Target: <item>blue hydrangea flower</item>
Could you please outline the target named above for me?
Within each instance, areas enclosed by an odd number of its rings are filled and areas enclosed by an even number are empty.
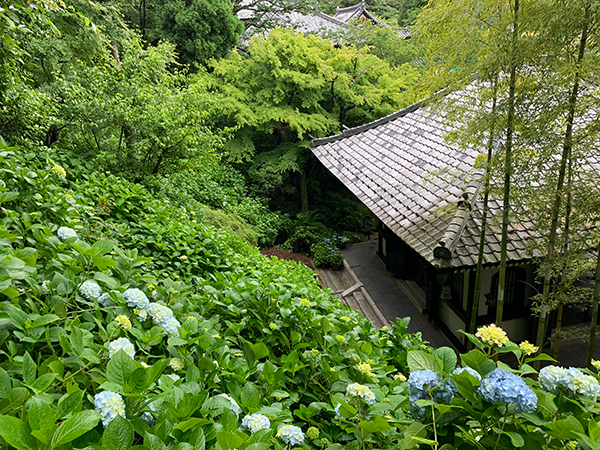
[[[337,403],[337,405],[334,409],[334,411],[336,415],[336,417],[338,417],[339,419],[340,415],[341,415],[339,410],[341,406],[341,403]]]
[[[419,406],[415,403],[419,400],[431,399],[430,392],[434,400],[440,399],[448,403],[453,397],[456,391],[455,386],[444,381],[440,375],[430,370],[412,371],[408,378],[409,390],[409,400],[411,404],[411,411],[416,419],[420,420],[424,419],[426,407]]]
[[[242,420],[242,426],[249,430],[253,433],[257,431],[262,429],[266,429],[270,428],[270,420],[266,416],[261,414],[256,413],[254,414],[246,415]]]
[[[284,425],[279,429],[277,433],[277,437],[281,438],[284,442],[291,445],[295,445],[302,444],[304,440],[304,434],[300,428],[296,426],[290,425]]]
[[[232,411],[237,415],[238,415],[243,412],[235,400],[227,394],[223,393],[218,395],[228,400],[231,404],[229,408]]]
[[[71,228],[67,227],[60,227],[57,231],[57,235],[60,239],[64,241],[71,238],[75,238],[78,236],[76,232],[76,231]]]
[[[358,383],[354,383],[347,386],[346,391],[346,395],[351,397],[355,399],[362,399],[369,405],[373,405],[376,401],[375,395],[370,389],[369,387],[362,385]]]
[[[135,288],[128,288],[123,294],[128,306],[132,308],[141,309],[147,309],[150,303],[145,293],[139,289]]]
[[[531,412],[535,411],[537,404],[537,397],[534,392],[519,376],[515,375],[508,371],[500,368],[497,368],[488,374],[482,381],[478,389],[479,393],[484,400],[494,403],[499,402],[515,404],[515,412]]]
[[[126,338],[120,338],[110,342],[108,346],[109,354],[110,358],[120,350],[123,350],[127,354],[133,359],[135,355],[135,348],[133,344]]]
[[[102,422],[105,427],[118,415],[119,415],[125,418],[125,404],[123,398],[117,393],[110,391],[104,391],[95,395],[94,400],[95,410],[102,415]]]
[[[79,290],[82,296],[88,300],[96,300],[102,295],[102,290],[100,286],[93,280],[86,280],[79,286]]]

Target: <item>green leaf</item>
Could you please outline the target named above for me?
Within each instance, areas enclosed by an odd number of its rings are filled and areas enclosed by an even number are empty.
[[[19,450],[37,450],[37,445],[36,441],[31,434],[31,430],[28,425],[17,418],[10,416],[1,415],[0,418],[0,436],[10,445]]]
[[[92,260],[95,267],[97,267],[100,271],[105,272],[108,268],[113,267],[117,265],[116,261],[109,257],[103,256],[94,256]]]
[[[248,382],[243,388],[241,393],[241,397],[242,405],[250,409],[258,409],[260,402],[260,395],[256,387],[252,383]]]
[[[64,419],[68,415],[81,408],[84,391],[80,390],[81,391],[74,392],[70,394],[63,395],[58,402],[56,413],[58,419]]]
[[[443,371],[447,373],[451,373],[456,367],[457,361],[457,356],[455,351],[448,347],[441,347],[434,350],[433,355],[441,360],[443,364]]]
[[[600,450],[600,443],[597,439],[593,439],[581,433],[576,433],[577,438],[577,442],[581,445],[584,450]]]
[[[221,447],[222,450],[234,450],[241,446],[244,442],[244,439],[240,436],[234,433],[227,431],[222,431],[217,434],[217,441]]]
[[[151,383],[149,380],[148,369],[144,368],[138,368],[133,371],[129,377],[125,386],[125,393],[141,393],[147,390]]]
[[[150,450],[167,450],[166,446],[160,438],[160,437],[154,435],[147,432],[146,431],[144,441],[144,445]]]
[[[475,370],[483,377],[484,377],[489,373],[497,367],[494,362],[490,360],[487,356],[477,349],[474,349],[469,352],[465,354],[461,355],[461,361],[468,366]]]
[[[228,409],[224,409],[221,418],[220,422],[223,427],[223,431],[235,431],[238,427],[238,418],[235,413]]]
[[[439,362],[430,354],[420,350],[413,350],[408,352],[407,357],[407,361],[410,371],[430,370],[437,373],[441,371],[441,367]]]
[[[0,399],[7,399],[12,389],[12,383],[10,377],[6,371],[4,369],[0,368]]]
[[[84,410],[72,416],[60,425],[52,437],[51,446],[53,448],[63,445],[72,441],[95,427],[101,419],[101,415],[95,411],[91,410]]]
[[[106,375],[109,381],[124,386],[130,375],[136,368],[135,363],[131,357],[122,350],[120,350],[116,353],[112,355],[107,365]]]
[[[27,351],[23,356],[23,364],[22,369],[23,375],[23,379],[26,384],[31,385],[35,381],[37,370],[37,366]]]
[[[199,418],[193,417],[188,419],[181,422],[174,426],[174,428],[185,432],[191,429],[195,429],[205,425],[209,424],[214,422],[204,418]]]
[[[112,241],[108,240],[99,240],[94,243],[92,247],[95,251],[95,254],[99,255],[103,255],[110,252],[113,248],[114,247],[114,243]]]
[[[126,450],[130,448],[134,439],[134,429],[132,424],[127,420],[119,415],[117,415],[109,424],[106,428],[102,437],[102,445],[112,450]]]
[[[427,436],[427,426],[419,422],[414,422],[406,428],[404,435],[405,436],[404,443],[404,449],[408,450],[416,447],[419,443],[418,439],[423,438]]]
[[[28,413],[28,420],[31,430],[41,430],[51,428],[54,426],[56,419],[55,415],[51,407],[46,403],[34,397],[31,401]]]
[[[40,317],[34,320],[32,324],[32,328],[34,328],[44,326],[61,319],[59,317],[53,314],[48,314]]]
[[[53,373],[47,373],[42,375],[36,379],[29,385],[33,390],[38,393],[45,391],[52,383],[56,377],[57,374]]]
[[[503,433],[509,436],[514,447],[521,447],[525,444],[524,439],[519,433],[510,431],[506,431]]]
[[[380,416],[374,416],[373,420],[367,421],[363,421],[359,422],[359,425],[363,431],[364,435],[366,435],[377,432],[382,431],[388,431],[391,427],[387,420]]]
[[[563,419],[550,423],[545,426],[546,432],[551,436],[557,439],[577,439],[577,433],[584,433],[583,427],[579,421],[573,416],[568,416],[567,418]]]

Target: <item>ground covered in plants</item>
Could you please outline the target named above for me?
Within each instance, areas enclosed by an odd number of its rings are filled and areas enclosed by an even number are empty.
[[[30,449],[78,448],[99,449],[253,450],[294,448],[317,449],[385,449],[600,448],[598,373],[550,366],[537,375],[532,365],[535,348],[527,343],[511,343],[501,329],[488,327],[469,337],[475,349],[459,357],[449,348],[430,349],[418,335],[406,334],[408,318],[380,331],[319,287],[313,271],[302,263],[266,257],[234,235],[207,225],[203,209],[177,206],[131,182],[103,172],[69,173],[46,154],[5,146],[0,151],[0,395],[0,432],[3,448]],[[514,354],[512,368],[494,357],[500,353]]]

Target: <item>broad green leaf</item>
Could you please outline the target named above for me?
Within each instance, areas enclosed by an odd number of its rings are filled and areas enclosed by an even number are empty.
[[[441,347],[434,350],[433,355],[441,360],[443,364],[443,371],[447,373],[451,373],[456,367],[457,361],[457,356],[455,351],[448,347]]]
[[[10,392],[12,389],[12,383],[10,377],[6,371],[4,369],[0,368],[0,399],[7,399],[9,396]]]
[[[108,240],[99,240],[94,243],[92,247],[97,255],[103,255],[110,252],[113,248],[114,247],[114,243],[112,241]]]
[[[84,391],[81,390],[73,393],[63,395],[58,402],[56,413],[58,419],[64,419],[68,415],[81,408]]]
[[[408,450],[416,447],[419,443],[417,439],[427,437],[427,426],[419,422],[414,422],[406,428],[404,435],[405,436],[404,443],[404,449]]]
[[[56,419],[55,415],[51,407],[46,403],[36,398],[31,400],[28,415],[28,422],[31,430],[40,430],[54,426]]]
[[[581,433],[575,433],[576,435],[577,442],[581,445],[584,450],[600,450],[600,443],[597,439],[593,439]]]
[[[107,365],[106,374],[109,381],[124,386],[130,375],[136,368],[135,363],[131,357],[122,350],[120,350],[112,355]]]
[[[577,439],[577,433],[584,433],[583,427],[579,421],[573,416],[568,416],[567,418],[555,421],[548,424],[545,427],[546,432],[551,436],[557,439]]]
[[[109,423],[109,424],[106,428],[102,437],[102,444],[103,446],[112,450],[126,450],[130,448],[134,438],[134,429],[132,424],[126,419],[118,415]]]
[[[42,392],[46,390],[52,383],[56,377],[56,373],[47,373],[42,375],[34,380],[35,381],[29,385],[35,392]]]
[[[217,441],[221,447],[222,450],[234,450],[241,446],[244,442],[244,439],[240,436],[232,432],[226,431],[222,431],[217,434]]]
[[[496,368],[496,364],[492,361],[484,354],[478,350],[474,349],[469,352],[465,354],[461,355],[461,361],[468,366],[475,370],[483,377],[484,377],[489,373]]]
[[[51,442],[51,447],[54,448],[68,443],[81,436],[96,426],[101,419],[101,415],[95,411],[91,410],[84,410],[74,415],[61,424],[55,432]]]
[[[513,446],[519,448],[523,446],[525,442],[524,443],[524,438],[519,433],[511,431],[504,431],[504,434],[507,434],[510,438]]]
[[[117,265],[116,261],[109,257],[103,256],[94,256],[92,260],[95,267],[99,270],[103,272],[107,270],[108,268],[113,267]]]
[[[238,428],[239,424],[237,415],[229,409],[224,409],[221,418],[220,423],[223,427],[223,431],[234,431]]]
[[[407,357],[407,361],[409,368],[411,372],[416,371],[426,370],[430,370],[437,373],[441,371],[442,367],[436,358],[430,354],[420,350],[413,350],[408,352]]]
[[[163,442],[160,437],[154,435],[149,433],[150,432],[146,432],[144,440],[144,446],[148,448],[150,450],[167,450],[166,446]]]
[[[32,328],[34,328],[47,325],[61,319],[59,317],[53,314],[48,314],[40,317],[34,320],[32,324]]]
[[[185,432],[191,429],[195,429],[200,427],[208,424],[213,423],[212,421],[204,418],[199,418],[193,417],[188,419],[181,422],[174,426],[174,428]]]
[[[16,417],[2,415],[0,418],[0,436],[10,445],[19,450],[36,450],[37,446],[36,441],[31,434],[31,430],[29,426]]]
[[[248,446],[259,443],[268,444],[270,441],[274,433],[274,431],[270,429],[261,429],[251,434],[247,441],[244,443]]]
[[[242,390],[241,395],[242,406],[253,410],[258,409],[260,402],[260,395],[257,389],[252,383],[248,382]]]
[[[387,421],[387,420],[380,416],[374,416],[372,420],[368,421],[363,421],[359,422],[359,425],[363,431],[365,436],[369,434],[381,431],[388,431],[391,427]]]

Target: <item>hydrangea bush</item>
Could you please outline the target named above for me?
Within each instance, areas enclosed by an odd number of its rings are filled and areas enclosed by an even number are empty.
[[[43,153],[33,156],[5,149],[0,152],[0,199],[0,321],[0,446],[23,449],[224,449],[337,449],[442,447],[451,448],[561,448],[571,443],[594,450],[598,436],[597,373],[567,369],[561,378],[544,371],[539,384],[534,378],[529,347],[501,339],[469,337],[479,347],[459,358],[450,348],[431,349],[418,335],[407,334],[408,318],[379,330],[318,285],[313,271],[297,263],[267,259],[235,237],[203,225],[200,218],[153,196],[138,186],[106,174],[78,174],[63,161],[70,177],[60,181]],[[515,369],[493,359],[498,351],[516,355]],[[510,391],[491,374],[499,370]],[[538,399],[534,410],[530,389]],[[68,226],[76,235],[58,230]]]
[[[410,351],[407,360],[411,372],[408,381],[411,412],[416,421],[405,430],[404,448],[408,449],[423,445],[439,448],[483,449],[546,448],[573,448],[596,449],[600,431],[598,424],[600,405],[596,401],[600,393],[599,375],[586,370],[546,366],[537,374],[530,363],[538,360],[551,362],[552,358],[543,354],[533,356],[538,350],[526,341],[518,345],[510,341],[504,330],[494,325],[481,327],[475,335],[464,333],[476,348],[460,356],[460,361],[452,350],[445,348],[436,349],[431,354],[421,350]]]

